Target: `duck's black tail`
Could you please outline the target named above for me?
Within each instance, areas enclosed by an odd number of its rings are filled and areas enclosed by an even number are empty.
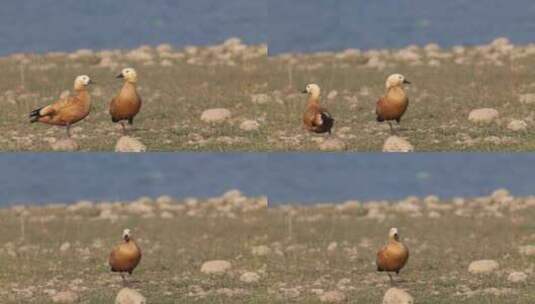
[[[331,117],[329,113],[324,112],[320,114],[323,122],[323,126],[327,133],[331,134],[331,130],[334,124],[334,118]]]
[[[43,107],[36,109],[32,111],[29,113],[30,123],[32,123],[37,122],[40,117],[41,117],[40,112],[42,108]]]

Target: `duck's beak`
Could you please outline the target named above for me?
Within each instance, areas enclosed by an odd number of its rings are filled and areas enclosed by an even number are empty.
[[[411,84],[411,82],[405,79],[403,82],[405,84]]]
[[[305,94],[308,93],[306,89],[301,92],[301,93]]]
[[[118,79],[124,78],[124,76],[122,73],[118,75],[115,77]]]
[[[90,79],[88,84],[96,84],[96,82],[94,82],[94,81]]]

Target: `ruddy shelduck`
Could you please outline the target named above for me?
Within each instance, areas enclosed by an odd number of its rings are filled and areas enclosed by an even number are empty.
[[[304,128],[311,132],[318,133],[326,133],[331,134],[331,130],[334,124],[334,120],[329,112],[325,108],[321,107],[320,102],[320,96],[321,92],[320,87],[316,84],[308,84],[302,93],[308,94],[308,99],[305,111],[303,117]]]
[[[52,125],[62,126],[66,127],[67,136],[70,137],[70,126],[79,121],[83,120],[90,113],[91,107],[91,99],[87,87],[93,83],[89,76],[85,75],[77,76],[74,83],[74,88],[76,95],[59,100],[49,105],[33,110],[29,115],[30,123],[39,122]]]
[[[403,115],[407,109],[409,101],[408,97],[403,87],[404,84],[411,84],[402,74],[391,74],[386,81],[386,94],[377,101],[376,108],[377,121],[380,122],[387,121],[389,124],[391,132],[394,133],[394,130],[391,121],[394,120],[399,124]]]
[[[122,236],[123,240],[121,243],[114,247],[109,256],[109,264],[112,272],[119,272],[123,280],[123,283],[126,283],[125,273],[129,273],[131,275],[134,270],[140,262],[142,255],[140,247],[137,244],[131,237],[130,229],[124,229]]]
[[[388,275],[392,284],[394,282],[390,272],[394,272],[399,275],[400,270],[404,267],[408,260],[409,256],[409,252],[408,247],[401,242],[400,239],[399,233],[397,228],[391,228],[388,235],[388,241],[387,245],[383,246],[377,253],[376,263],[377,267],[377,271],[382,272],[387,272]]]
[[[109,112],[114,123],[120,122],[122,127],[123,134],[126,134],[126,127],[123,121],[127,120],[130,126],[133,124],[134,117],[139,113],[142,103],[142,101],[137,91],[137,83],[138,79],[137,72],[132,68],[126,68],[115,78],[120,78],[124,79],[124,84],[117,96],[110,101]]]

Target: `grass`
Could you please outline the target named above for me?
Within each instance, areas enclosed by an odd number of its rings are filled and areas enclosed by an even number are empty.
[[[260,106],[251,102],[251,95],[264,92],[267,85],[262,72],[267,64],[264,57],[233,61],[231,66],[228,61],[218,61],[214,64],[205,59],[199,64],[189,64],[186,59],[167,59],[173,66],[161,66],[158,62],[134,61],[122,56],[112,57],[117,67],[100,66],[101,59],[98,55],[88,56],[73,59],[66,56],[28,55],[24,64],[14,57],[0,58],[0,68],[3,72],[0,78],[0,114],[2,118],[0,125],[3,135],[0,139],[0,151],[43,151],[50,150],[49,138],[60,139],[66,136],[64,129],[41,124],[29,124],[27,114],[33,109],[57,100],[61,92],[72,89],[72,84],[76,75],[87,74],[97,83],[89,89],[92,96],[92,110],[88,118],[74,125],[82,129],[75,130],[74,137],[84,151],[113,151],[117,140],[121,135],[119,127],[112,123],[107,111],[110,100],[117,94],[123,82],[113,77],[123,68],[129,66],[135,67],[139,75],[139,89],[143,102],[142,110],[135,119],[133,135],[146,145],[149,151],[252,151],[265,149],[266,130],[262,128],[256,131],[243,131],[238,127],[242,121],[249,119],[259,119]],[[232,113],[232,120],[219,124],[210,124],[200,121],[201,113],[208,108],[228,108]]]
[[[314,294],[314,289],[342,291],[347,297],[347,303],[380,303],[385,292],[390,286],[387,275],[375,271],[375,253],[385,243],[389,228],[395,226],[399,228],[403,241],[409,246],[411,254],[407,266],[401,271],[397,285],[411,294],[418,303],[532,303],[535,298],[535,291],[532,278],[535,258],[519,255],[518,246],[533,244],[535,232],[532,224],[535,214],[533,207],[516,212],[506,212],[501,216],[484,215],[484,210],[474,210],[470,216],[459,216],[450,211],[442,212],[440,218],[431,218],[425,215],[414,217],[408,213],[395,211],[391,209],[384,211],[384,221],[368,217],[362,208],[358,211],[338,211],[332,206],[319,208],[308,208],[298,207],[270,209],[268,213],[268,241],[277,253],[269,261],[270,276],[267,285],[272,295],[282,295],[284,289],[298,290],[300,295],[289,298],[282,297],[277,303],[320,303],[319,297]],[[488,275],[477,275],[467,272],[470,262],[481,259],[495,259],[500,265],[499,270]],[[511,271],[526,271],[529,277],[525,283],[511,283],[506,279]],[[507,293],[498,297],[491,288]],[[327,249],[334,241],[338,247],[332,251]]]
[[[397,286],[409,292],[417,303],[533,303],[535,292],[533,280],[535,257],[520,254],[518,247],[535,244],[535,213],[532,198],[500,199],[504,196],[495,195],[489,198],[464,200],[464,204],[409,199],[405,202],[372,203],[346,208],[342,205],[302,206],[277,206],[267,209],[258,208],[247,211],[232,207],[231,199],[175,204],[147,201],[140,203],[152,211],[139,211],[139,202],[134,202],[135,208],[122,203],[73,209],[58,206],[0,209],[3,232],[0,238],[0,294],[6,303],[51,303],[50,291],[72,290],[80,295],[82,303],[110,303],[122,286],[120,276],[110,272],[106,262],[110,250],[120,239],[122,229],[129,226],[143,251],[143,258],[132,279],[131,287],[139,291],[152,303],[320,303],[318,293],[337,289],[347,297],[347,303],[379,303],[390,284],[386,274],[375,272],[375,251],[384,244],[390,227],[397,226],[411,253],[408,264],[397,278]],[[200,272],[202,262],[221,258],[232,263],[232,269],[223,275],[207,275]],[[474,260],[493,259],[499,263],[499,269],[489,274],[470,274],[467,266]],[[246,271],[256,271],[260,276],[258,283],[242,283],[238,277]],[[508,280],[509,273],[522,270],[529,276],[525,282],[513,283]],[[272,252],[262,256],[252,254],[252,248],[260,245],[269,247]],[[245,206],[260,200],[251,198],[234,200]],[[111,220],[102,218],[102,209],[118,215]],[[159,218],[164,210],[172,213],[173,218]],[[67,241],[72,246],[63,252],[59,248]]]
[[[488,59],[490,51],[468,49],[464,55],[454,55],[450,49],[441,51],[452,58],[433,59],[422,49],[415,51],[422,59],[415,61],[395,59],[395,50],[387,50],[388,55],[378,56],[386,67],[380,68],[367,65],[372,55],[342,56],[333,53],[321,54],[293,54],[270,58],[268,80],[272,94],[278,97],[278,102],[271,104],[268,139],[273,145],[273,150],[309,151],[318,149],[318,137],[305,134],[301,126],[301,117],[307,97],[299,93],[307,83],[318,83],[322,89],[322,100],[335,119],[335,136],[343,139],[349,151],[381,151],[383,143],[390,133],[387,123],[380,124],[375,121],[375,103],[384,93],[384,83],[387,76],[393,73],[402,73],[413,83],[407,87],[410,102],[408,110],[402,120],[400,135],[412,143],[416,151],[530,151],[535,149],[535,138],[532,131],[534,105],[519,102],[521,94],[535,92],[535,72],[530,68],[535,62],[535,55],[515,56],[524,50],[516,48],[509,53],[503,54],[492,60]],[[495,108],[500,112],[499,120],[487,125],[476,125],[468,120],[469,111],[477,108]],[[511,131],[506,127],[512,119],[522,119],[529,125],[526,131]],[[331,91],[337,91],[338,95],[331,99],[326,98]],[[465,59],[463,64],[455,63],[458,58]]]
[[[176,216],[172,219],[135,215],[115,206],[116,213],[121,217],[114,221],[98,219],[99,211],[94,208],[74,212],[59,208],[29,208],[25,215],[6,208],[0,211],[3,232],[0,238],[0,278],[2,303],[52,303],[49,291],[73,290],[80,295],[82,303],[112,303],[117,293],[123,286],[119,275],[109,271],[107,260],[111,248],[121,241],[122,228],[131,227],[134,237],[142,249],[143,255],[141,262],[131,278],[130,286],[143,294],[150,303],[259,303],[266,298],[266,287],[261,279],[258,283],[246,284],[238,279],[243,271],[254,271],[261,273],[265,268],[266,258],[251,255],[251,247],[263,241],[266,228],[262,219],[266,209],[246,212],[233,211],[234,217],[222,212],[201,211],[196,215],[190,215],[177,211],[170,211]],[[199,272],[203,262],[216,259],[229,260],[233,266],[231,271],[222,275],[207,275]],[[239,292],[237,296],[223,296],[224,288]],[[60,251],[60,246],[67,241],[72,245],[67,251]],[[199,289],[207,291],[202,296]]]
[[[375,102],[384,92],[384,79],[393,72],[403,73],[412,83],[407,89],[410,99],[409,109],[402,120],[400,135],[412,143],[416,151],[532,151],[535,147],[535,138],[531,129],[534,123],[533,104],[520,102],[520,95],[535,92],[535,72],[530,68],[535,62],[535,55],[530,46],[516,46],[507,52],[487,46],[468,48],[460,55],[449,49],[437,51],[445,58],[432,57],[434,53],[420,48],[416,50],[420,60],[408,60],[396,58],[397,50],[383,50],[380,55],[366,54],[345,57],[342,53],[293,54],[270,57],[260,56],[244,59],[228,59],[221,50],[209,50],[201,55],[191,55],[186,51],[179,51],[181,56],[167,60],[170,66],[160,65],[158,52],[154,50],[156,61],[132,60],[125,51],[111,57],[114,67],[102,66],[102,56],[97,53],[85,56],[59,55],[26,55],[23,60],[15,56],[1,58],[0,95],[0,132],[0,151],[45,151],[51,149],[49,142],[64,137],[64,130],[46,125],[28,123],[27,114],[30,110],[56,100],[62,91],[70,89],[75,76],[83,73],[91,75],[97,83],[91,90],[93,98],[93,111],[73,132],[83,151],[113,151],[121,130],[110,121],[107,111],[108,103],[122,85],[114,77],[122,67],[133,66],[138,70],[140,77],[139,88],[145,104],[135,121],[136,129],[132,134],[146,145],[149,151],[316,151],[324,138],[304,132],[300,121],[307,97],[299,93],[307,83],[316,82],[322,87],[323,103],[336,119],[333,136],[342,140],[349,151],[381,151],[384,141],[390,134],[387,124],[376,123],[374,114]],[[470,110],[483,107],[495,108],[501,113],[495,122],[485,125],[477,125],[467,120]],[[205,109],[223,107],[233,112],[231,120],[220,124],[206,124],[199,119]],[[526,131],[512,131],[506,127],[512,119],[524,120],[528,126]],[[243,131],[238,126],[245,120],[256,120],[261,125],[257,131]],[[267,94],[265,102],[252,102],[255,94]],[[382,62],[382,66],[369,66],[374,58]],[[330,99],[326,98],[332,90],[339,94]]]

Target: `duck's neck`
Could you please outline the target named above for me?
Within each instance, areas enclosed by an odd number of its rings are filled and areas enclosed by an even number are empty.
[[[308,99],[307,106],[311,107],[312,106],[319,106],[320,104],[320,100],[319,96],[310,95]]]

